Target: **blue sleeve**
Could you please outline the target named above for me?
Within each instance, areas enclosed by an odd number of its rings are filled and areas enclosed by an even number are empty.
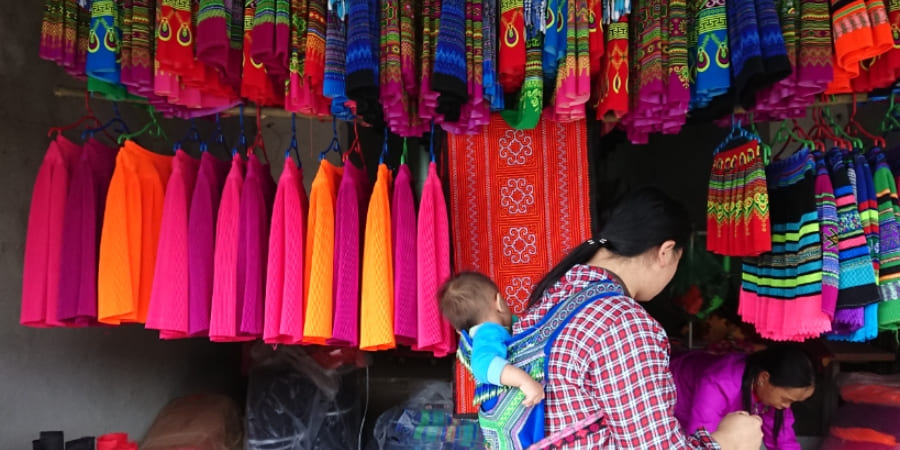
[[[480,325],[473,339],[473,344],[471,360],[472,371],[475,378],[479,383],[487,383],[500,385],[500,375],[503,369],[507,364],[507,343],[510,337],[509,332],[503,327],[494,323],[485,323]]]

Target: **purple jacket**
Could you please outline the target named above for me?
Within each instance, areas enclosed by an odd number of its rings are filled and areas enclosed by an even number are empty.
[[[676,417],[689,434],[702,426],[711,432],[716,430],[720,421],[729,413],[743,410],[741,390],[741,383],[746,361],[746,355],[737,353],[724,355],[716,355],[704,352],[696,351],[672,356],[670,367],[677,389]],[[793,428],[794,419],[792,412],[789,408],[784,411],[784,419],[777,441],[774,436],[774,423],[775,409],[766,407],[762,414],[764,438],[763,442],[768,450],[800,450]]]

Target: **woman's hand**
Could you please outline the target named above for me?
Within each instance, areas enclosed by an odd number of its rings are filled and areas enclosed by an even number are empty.
[[[720,423],[716,432],[712,433],[712,436],[723,450],[758,450],[761,446],[763,435],[761,427],[762,421],[759,416],[753,416],[743,410],[726,415]]]

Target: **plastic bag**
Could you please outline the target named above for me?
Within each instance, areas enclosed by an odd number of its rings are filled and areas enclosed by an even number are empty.
[[[838,381],[842,398],[846,401],[854,403],[862,403],[900,407],[900,374],[888,375],[880,375],[862,372],[853,372],[841,375]]]
[[[169,403],[159,414],[147,434],[140,448],[144,450],[164,450],[176,448],[182,450],[239,450],[242,446],[242,426],[237,406],[230,398],[219,395],[192,395],[179,398]]]
[[[265,345],[254,349],[254,359],[261,362],[251,370],[247,398],[247,450],[344,450],[357,447],[360,422],[360,397],[352,367],[340,369],[325,369],[300,347],[282,347],[275,351]]]
[[[453,417],[454,403],[451,384],[444,382],[429,382],[414,394],[404,405],[388,410],[377,419],[374,429],[375,444],[369,447],[381,450],[457,450],[477,448],[484,448],[484,441],[477,420],[471,419],[457,419]]]

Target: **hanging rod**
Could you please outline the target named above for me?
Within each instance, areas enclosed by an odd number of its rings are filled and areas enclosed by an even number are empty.
[[[844,105],[853,103],[854,96],[848,94],[833,95],[833,99],[826,101],[816,100],[809,108],[838,105]],[[53,90],[55,97],[75,97],[80,98],[84,96],[84,90],[61,86],[57,86]],[[263,118],[273,117],[278,118],[291,118],[291,113],[280,108],[262,107],[262,114]],[[123,103],[141,104],[145,105],[149,103],[143,99],[125,99],[116,101]],[[220,112],[224,115],[231,115],[236,116],[240,114],[240,108],[236,107]],[[864,93],[856,94],[855,98],[857,103],[868,101],[868,95]],[[603,118],[603,122],[614,123],[619,120],[611,114]],[[256,112],[255,108],[249,108],[245,107],[244,116],[255,116]],[[113,101],[101,95],[93,94],[93,98]],[[742,114],[747,111],[740,107],[735,109],[735,114]],[[296,116],[312,119],[320,119],[322,118],[298,114]]]

